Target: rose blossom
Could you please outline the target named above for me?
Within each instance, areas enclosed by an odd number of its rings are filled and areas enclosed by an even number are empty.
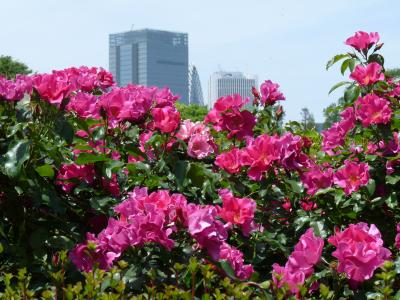
[[[344,189],[346,195],[348,195],[355,191],[357,191],[361,185],[362,186],[367,185],[370,177],[369,174],[369,167],[367,163],[358,163],[346,160],[343,167],[337,171],[334,175],[334,183]]]
[[[331,254],[339,260],[338,268],[338,272],[344,272],[353,283],[357,284],[372,277],[375,270],[382,265],[384,261],[390,259],[391,253],[388,249],[383,247],[383,241],[380,232],[374,224],[369,225],[363,222],[356,224],[351,224],[343,232],[337,229],[334,235],[328,238],[328,242],[336,247],[336,250]]]
[[[392,111],[389,101],[378,96],[374,94],[367,94],[366,96],[358,98],[359,99],[355,102],[356,112],[356,116],[358,120],[360,120],[363,126],[367,127],[373,124],[386,124],[391,121]]]
[[[382,66],[375,62],[372,63],[369,63],[367,66],[357,65],[351,74],[350,73],[350,78],[356,81],[362,86],[366,86],[371,85],[379,81],[380,81],[384,80],[385,76],[382,72]]]
[[[247,198],[238,198],[233,195],[232,192],[227,189],[221,189],[218,193],[222,200],[223,205],[221,210],[219,214],[222,218],[224,220],[233,224],[242,226],[244,236],[248,236],[250,232],[255,228],[254,218],[254,214],[256,209],[256,203],[253,199]]]
[[[227,172],[231,174],[234,174],[239,173],[242,166],[241,163],[241,150],[237,148],[234,148],[229,151],[225,152],[222,153],[217,156],[214,163],[219,167]]]
[[[174,131],[178,128],[180,120],[180,113],[175,108],[168,106],[164,106],[166,107],[158,108],[153,108],[151,112],[152,115],[154,120],[154,126],[162,132],[165,133],[170,133]]]
[[[274,284],[281,288],[285,284],[287,284],[292,294],[295,294],[299,292],[299,286],[303,285],[306,279],[312,275],[314,271],[313,266],[318,263],[322,254],[324,243],[323,239],[315,236],[312,228],[309,228],[300,238],[288,260],[284,267],[277,264],[273,264],[273,268],[274,272],[273,277]],[[276,275],[281,275],[279,280]]]
[[[260,86],[261,94],[261,100],[262,104],[274,105],[277,101],[281,100],[285,100],[285,96],[279,91],[279,84],[275,83],[274,84],[271,80],[267,80]]]
[[[369,33],[363,31],[359,31],[354,34],[354,36],[348,38],[345,42],[345,44],[351,46],[356,49],[360,51],[364,50],[368,50],[372,45],[377,43],[379,41],[380,37],[378,33],[377,32],[373,32]]]

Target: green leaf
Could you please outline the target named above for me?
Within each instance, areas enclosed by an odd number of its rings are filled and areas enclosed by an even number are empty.
[[[230,262],[228,262],[224,260],[220,261],[220,263],[221,267],[228,276],[232,278],[236,278],[235,277],[234,271],[229,263]]]
[[[352,103],[359,97],[360,91],[360,87],[356,86],[355,86],[352,88],[346,89],[345,93],[344,94],[344,98],[347,104],[348,103]]]
[[[71,144],[73,140],[74,134],[74,130],[72,125],[63,117],[60,117],[56,119],[55,126],[55,132],[69,144]]]
[[[5,175],[15,178],[20,174],[21,168],[23,163],[29,159],[30,155],[29,150],[30,152],[30,148],[31,142],[28,140],[20,140],[12,143],[9,147],[7,152],[2,159],[0,167]]]
[[[51,165],[46,164],[41,166],[40,166],[36,168],[35,169],[38,174],[43,177],[47,177],[52,178],[54,177],[54,171]]]
[[[104,154],[100,154],[84,153],[80,153],[78,157],[75,162],[77,163],[75,164],[81,165],[93,163],[101,161],[106,161],[110,159]]]
[[[400,176],[398,175],[394,176],[386,176],[386,183],[393,185],[394,185],[400,180]]]
[[[335,90],[340,87],[346,85],[351,84],[351,82],[347,81],[343,81],[341,82],[340,82],[336,84],[332,87],[328,93],[329,94],[330,94]]]
[[[347,54],[338,54],[340,55],[335,55],[332,59],[327,62],[326,66],[326,70],[327,70],[333,65],[337,62],[347,57],[349,57],[349,55]]]
[[[174,172],[177,183],[181,186],[183,185],[188,171],[188,167],[189,165],[187,161],[183,161],[179,160],[175,165],[175,170]]]
[[[343,76],[346,70],[349,66],[349,64],[351,60],[352,59],[348,59],[344,60],[341,66],[341,72]]]
[[[304,191],[304,188],[301,182],[292,180],[286,180],[290,185],[294,193],[300,194],[301,193]]]

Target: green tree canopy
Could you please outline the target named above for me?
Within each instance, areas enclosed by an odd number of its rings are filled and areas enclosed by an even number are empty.
[[[0,76],[4,76],[8,79],[13,79],[18,74],[24,74],[26,75],[32,73],[32,72],[27,65],[16,60],[15,60],[10,56],[2,56],[4,55],[0,56]]]
[[[316,126],[313,114],[307,109],[309,108],[302,108],[301,113],[301,123],[305,131],[306,130],[311,129],[316,127],[314,126]]]
[[[181,120],[189,119],[193,122],[200,121],[202,121],[207,114],[208,110],[206,106],[201,106],[196,104],[192,104],[188,105],[182,103],[176,102],[176,106],[179,111],[181,115]]]

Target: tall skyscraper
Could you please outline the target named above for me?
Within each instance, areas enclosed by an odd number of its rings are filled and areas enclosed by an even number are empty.
[[[189,65],[189,104],[205,105],[204,104],[203,94],[202,90],[200,78],[197,69],[194,65]]]
[[[174,94],[180,95],[180,101],[187,104],[189,98],[188,85],[188,34],[184,33],[172,32],[147,29],[143,29],[113,34],[109,34],[109,68],[119,86],[123,86],[132,83],[149,86],[156,86],[161,88],[167,86],[171,89]]]
[[[248,97],[252,98],[252,86],[257,87],[258,83],[258,79],[256,75],[245,74],[241,72],[228,72],[220,71],[212,74],[209,80],[208,107],[212,108],[216,100],[221,97],[234,94],[238,94],[245,98]]]

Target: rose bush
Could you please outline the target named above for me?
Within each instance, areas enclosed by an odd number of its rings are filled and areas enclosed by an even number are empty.
[[[400,83],[386,75],[378,33],[358,32],[344,42],[354,50],[337,56],[328,62],[327,68],[341,60],[341,73],[348,73],[349,79],[334,86],[332,90],[346,85],[340,120],[320,134],[314,130],[304,130],[296,121],[283,125],[283,110],[279,103],[285,99],[279,85],[269,80],[253,90],[253,100],[234,95],[220,98],[202,121],[182,120],[174,103],[179,99],[168,90],[134,85],[116,88],[111,74],[103,69],[80,67],[27,76],[17,76],[14,81],[0,78],[0,255],[2,272],[14,272],[24,266],[38,289],[46,290],[50,281],[58,278],[54,284],[62,289],[64,283],[75,283],[100,270],[115,272],[114,266],[123,264],[128,270],[120,279],[133,295],[166,285],[191,288],[191,297],[207,294],[215,297],[220,283],[209,278],[219,277],[250,289],[260,298],[279,298],[335,299],[341,296],[389,299],[400,295],[399,229],[400,148],[398,139]],[[198,262],[214,270],[197,277],[194,259]],[[68,250],[69,263],[55,263],[62,250]],[[176,267],[185,263],[192,267],[183,275]]]

